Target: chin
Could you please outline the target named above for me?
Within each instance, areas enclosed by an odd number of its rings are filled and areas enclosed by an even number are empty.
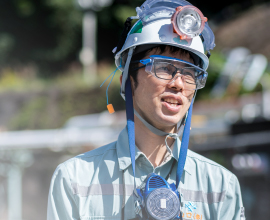
[[[181,121],[184,116],[181,117],[181,115],[170,115],[162,114],[160,117],[160,121],[162,121],[162,125],[163,124],[167,126],[174,126],[180,121]]]

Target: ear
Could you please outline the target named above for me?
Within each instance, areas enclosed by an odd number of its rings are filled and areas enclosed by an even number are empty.
[[[135,84],[134,79],[133,81],[133,77],[130,76],[130,79],[132,91],[132,96],[134,96]]]
[[[132,95],[134,95],[135,83],[132,77],[129,76],[131,81]],[[119,80],[120,78],[120,85],[122,86],[123,73],[122,75],[121,73]]]
[[[123,75],[121,73],[119,80],[120,78],[120,84],[122,87],[122,81]]]

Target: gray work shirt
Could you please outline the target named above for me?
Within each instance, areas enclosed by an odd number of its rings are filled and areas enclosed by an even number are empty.
[[[135,218],[133,193],[134,185],[134,181],[129,150],[127,127],[120,134],[117,141],[83,154],[77,156],[59,165],[55,171],[52,177],[48,200],[47,220],[63,220],[80,219],[84,220],[101,219],[121,219],[122,206],[125,205],[124,212],[124,219],[128,219]],[[181,196],[181,205],[183,219],[204,220],[240,220],[240,215],[243,214],[242,201],[239,183],[235,175],[220,165],[200,155],[188,150],[184,171],[179,186],[178,190]],[[172,154],[167,157],[161,165],[155,168],[153,166],[142,152],[136,149],[136,185],[139,186],[149,173],[153,172],[165,178],[170,171],[174,160],[178,160],[181,142],[178,138],[173,145]],[[175,183],[176,175],[177,163],[175,163],[168,181],[170,183]]]

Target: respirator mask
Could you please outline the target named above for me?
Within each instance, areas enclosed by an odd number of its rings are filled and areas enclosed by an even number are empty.
[[[138,197],[135,203],[135,212],[137,216],[137,219],[162,220],[181,219],[180,210],[180,197],[178,192],[174,183],[170,184],[162,177],[151,172],[147,177],[145,182],[144,182],[143,186],[138,189],[136,189]]]

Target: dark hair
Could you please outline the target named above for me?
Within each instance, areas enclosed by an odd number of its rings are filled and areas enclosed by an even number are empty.
[[[138,85],[137,77],[138,73],[138,70],[132,70],[139,66],[139,63],[132,63],[133,61],[140,60],[147,56],[147,54],[154,50],[159,54],[161,54],[168,50],[170,53],[174,54],[187,55],[194,61],[192,54],[188,51],[177,47],[166,45],[158,45],[151,48],[138,53],[137,54],[135,50],[135,54],[132,57],[129,68],[129,75],[133,78],[135,85],[135,89]]]

